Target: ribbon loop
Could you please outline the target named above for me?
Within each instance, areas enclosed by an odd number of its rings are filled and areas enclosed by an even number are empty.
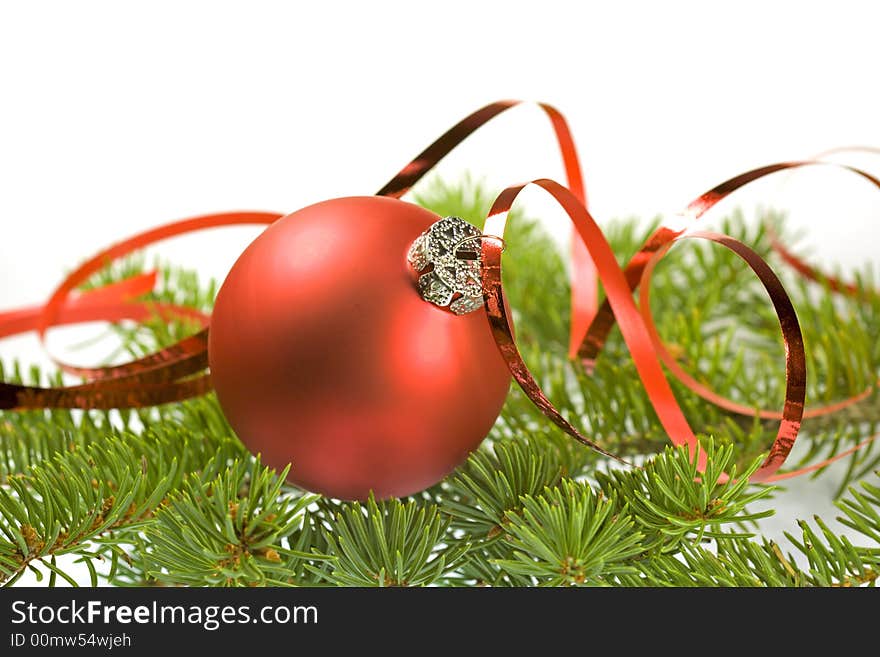
[[[659,420],[673,444],[696,448],[697,440],[666,378],[663,365],[688,388],[712,403],[733,412],[754,416],[756,412],[710,391],[679,367],[660,339],[650,309],[650,279],[655,266],[675,242],[685,238],[704,238],[732,250],[750,266],[767,290],[779,320],[786,351],[786,394],[782,411],[759,410],[758,417],[780,421],[780,427],[766,460],[753,477],[757,481],[773,481],[814,470],[855,451],[875,439],[870,439],[823,462],[792,472],[778,473],[794,443],[803,417],[830,413],[866,397],[871,391],[834,404],[804,412],[806,362],[803,341],[794,308],[778,277],[758,254],[737,240],[717,233],[686,231],[660,225],[623,269],[589,211],[578,154],[566,119],[554,106],[538,103],[552,125],[565,171],[566,185],[544,178],[506,188],[495,200],[482,231],[499,239],[482,239],[479,243],[483,258],[480,270],[487,318],[501,354],[518,384],[543,414],[579,442],[619,462],[627,462],[582,434],[548,399],[525,364],[514,339],[513,319],[508,315],[501,274],[504,229],[511,207],[525,187],[532,184],[549,193],[567,214],[573,226],[569,355],[590,368],[600,353],[612,327],[617,323]],[[51,389],[0,382],[0,409],[141,407],[179,401],[211,390],[207,350],[210,316],[193,309],[141,300],[156,283],[155,271],[79,294],[76,289],[109,263],[163,239],[209,228],[244,224],[269,225],[283,215],[269,212],[228,212],[185,219],[150,229],[100,251],[65,278],[43,306],[0,313],[0,338],[33,329],[43,342],[50,327],[79,322],[132,320],[142,322],[156,316],[166,319],[183,316],[200,323],[200,331],[170,346],[132,361],[107,367],[83,367],[52,359],[63,371],[88,379],[84,384]],[[400,199],[442,159],[481,126],[523,101],[503,100],[485,106],[465,117],[422,151],[376,193]],[[770,174],[816,164],[841,167],[861,176],[880,190],[880,180],[856,168],[817,159],[773,164],[732,177],[689,203],[685,212],[693,221],[736,190]],[[771,233],[771,245],[784,260],[805,278],[828,281],[834,291],[853,294],[856,288],[829,277],[794,256]],[[600,307],[597,303],[597,282],[602,280],[607,298]],[[698,469],[705,470],[705,452],[699,449]],[[632,294],[640,287],[639,306]]]

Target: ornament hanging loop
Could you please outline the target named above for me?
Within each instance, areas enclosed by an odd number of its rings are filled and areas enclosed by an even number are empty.
[[[483,233],[479,235],[465,237],[457,242],[453,247],[453,251],[455,255],[456,259],[465,260],[478,260],[480,256],[479,246],[482,239],[491,239],[500,243],[502,253],[507,249],[507,242],[500,236]],[[471,241],[476,242],[476,248],[472,251],[468,251],[461,255],[460,246]]]
[[[458,217],[447,216],[434,223],[414,241],[408,252],[407,260],[418,276],[417,286],[420,296],[425,300],[456,315],[463,315],[484,307],[483,287],[480,275],[481,257],[481,239],[488,238],[498,240],[505,246],[503,238],[492,235],[485,235],[475,226]],[[462,244],[473,243],[473,249],[462,249]]]

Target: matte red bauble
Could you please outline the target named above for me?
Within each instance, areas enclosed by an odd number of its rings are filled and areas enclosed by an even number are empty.
[[[306,207],[273,223],[249,245],[232,267],[217,296],[211,322],[208,350],[212,380],[222,409],[240,439],[267,464],[279,468],[292,464],[288,480],[305,489],[341,499],[365,499],[371,491],[379,498],[409,495],[435,484],[465,460],[487,435],[508,393],[510,375],[492,337],[484,309],[457,316],[422,299],[407,261],[408,248],[440,217],[416,205],[391,198],[372,196],[335,199]]]

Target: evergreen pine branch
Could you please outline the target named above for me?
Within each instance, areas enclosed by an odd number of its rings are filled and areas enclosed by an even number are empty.
[[[700,477],[686,451],[672,448],[649,402],[617,328],[591,373],[567,359],[568,297],[567,267],[556,243],[524,209],[512,211],[503,268],[522,353],[544,389],[566,417],[607,448],[644,465],[612,470],[601,456],[573,441],[545,418],[515,385],[485,443],[450,478],[408,499],[352,504],[302,494],[248,453],[229,426],[214,395],[138,411],[0,411],[0,578],[9,585],[30,569],[50,585],[77,582],[64,563],[79,559],[91,584],[104,580],[117,585],[370,585],[862,586],[875,584],[880,567],[880,487],[864,480],[880,461],[880,449],[872,446],[848,457],[849,469],[841,480],[840,521],[864,540],[857,545],[833,532],[822,518],[793,524],[785,548],[755,533],[761,514],[749,508],[775,489],[746,483],[775,436],[778,423],[728,413],[699,398],[676,381],[671,382],[688,420],[704,439],[709,470]],[[757,279],[738,258],[713,245],[686,241],[658,266],[652,287],[654,319],[673,356],[700,381],[736,401],[756,408],[780,406],[784,387],[783,352],[777,320]],[[780,273],[798,311],[809,358],[808,405],[830,403],[875,387],[880,367],[880,301],[876,281],[868,272],[854,274],[861,291],[851,298],[831,293],[830,287],[799,281],[776,259],[761,221],[752,225],[738,212],[722,223],[722,230],[753,246]],[[878,431],[880,408],[876,392],[834,415],[804,421],[802,466],[830,457]],[[415,200],[442,215],[457,215],[480,225],[495,194],[473,177],[452,185],[436,179],[421,185]],[[217,285],[181,268],[157,262],[161,283],[144,299],[210,311]],[[106,359],[143,355],[195,331],[195,324],[156,319],[134,329],[126,323],[110,325],[120,347]],[[623,264],[658,222],[618,221],[607,225],[608,241]],[[84,288],[114,282],[145,272],[145,259],[135,256],[98,272]],[[0,370],[1,380],[60,385],[63,377],[13,365]],[[767,212],[787,240],[782,217]],[[720,471],[732,476],[728,483],[719,483]]]
[[[597,474],[599,488],[610,498],[624,500],[636,526],[645,534],[644,545],[665,552],[676,551],[685,539],[698,543],[705,538],[728,539],[736,535],[747,538],[752,534],[735,534],[724,530],[724,525],[739,525],[771,515],[772,511],[749,513],[747,507],[772,492],[770,487],[750,485],[749,478],[764,459],[757,459],[742,472],[738,472],[733,457],[733,447],[729,445],[716,447],[710,438],[706,451],[707,467],[702,474],[696,470],[696,455],[691,459],[686,449],[670,447],[639,469],[619,470]],[[727,480],[722,483],[722,475],[727,475]]]
[[[463,466],[449,480],[449,493],[442,503],[444,511],[453,518],[453,526],[473,536],[490,540],[499,534],[509,512],[521,507],[523,496],[537,493],[560,482],[562,475],[559,465],[543,454],[530,451],[528,442],[506,441],[495,443],[492,449],[483,449],[473,454]]]
[[[281,494],[287,470],[277,473],[260,465],[259,459],[237,461],[214,477],[196,475],[188,477],[181,487],[157,512],[154,521],[144,529],[143,551],[138,554],[147,578],[165,584],[208,586],[292,585],[297,583],[297,572],[300,561],[322,559],[326,556],[297,548],[306,547],[296,539],[305,525],[305,508],[314,501],[313,495],[293,496]]]
[[[496,560],[502,570],[531,577],[539,585],[550,586],[591,585],[602,584],[610,576],[633,572],[633,567],[627,563],[643,551],[641,543],[643,537],[636,529],[631,517],[619,511],[616,504],[599,496],[590,485],[566,480],[556,487],[547,490],[540,496],[525,496],[522,501],[522,512],[510,514],[505,539],[513,549],[511,558]]]
[[[781,552],[776,544],[771,542],[760,544],[749,541],[735,541],[716,552],[698,545],[686,544],[678,555],[661,554],[639,563],[639,572],[618,577],[618,583],[623,586],[672,586],[679,587],[732,586],[745,587],[772,586],[790,587],[803,585],[802,574]]]
[[[357,502],[338,506],[324,505],[327,521],[324,533],[330,552],[338,557],[324,575],[330,583],[341,586],[423,586],[435,583],[456,567],[469,548],[468,544],[452,540],[448,533],[449,518],[442,515],[436,505],[411,501],[405,502],[395,499],[379,502],[372,498],[364,504]]]
[[[838,506],[843,512],[845,516],[839,519],[845,525],[865,535],[880,546],[880,486],[864,480],[860,485],[862,490],[850,488],[850,498],[836,502]]]
[[[821,518],[814,518],[814,524],[799,520],[800,538],[789,532],[785,535],[796,551],[785,553],[777,543],[769,540],[718,540],[715,550],[693,543],[685,543],[676,555],[661,553],[637,562],[639,573],[620,576],[617,581],[624,586],[766,586],[834,587],[875,586],[880,576],[880,548],[854,546],[846,536],[834,534]],[[855,520],[840,519],[868,538],[876,540],[878,527],[877,516],[880,499],[873,497],[867,498],[857,490],[850,489],[850,498],[837,503],[848,514],[856,507]],[[799,566],[795,553],[800,554],[807,563],[807,568]],[[876,485],[862,482],[866,490],[877,492]]]
[[[28,569],[40,564],[57,572],[52,558],[74,553],[86,560],[102,560],[130,535],[141,530],[168,493],[180,482],[187,468],[204,468],[205,441],[184,431],[150,432],[141,435],[125,432],[111,433],[86,443],[78,436],[40,462],[31,464],[26,471],[7,475],[6,485],[0,488],[0,578],[10,585]],[[218,444],[211,455],[220,455],[229,450]]]

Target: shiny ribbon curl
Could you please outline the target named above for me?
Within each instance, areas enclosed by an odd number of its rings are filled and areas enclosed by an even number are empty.
[[[205,328],[194,336],[144,357],[117,366],[93,368],[72,365],[50,355],[51,359],[62,371],[89,379],[90,383],[62,388],[44,388],[0,382],[0,410],[20,410],[58,406],[84,408],[142,407],[182,400],[210,390],[210,374],[202,375],[195,383],[191,381],[167,383],[165,389],[156,386],[158,381],[168,381],[172,374],[176,377],[196,374],[207,366],[207,317],[202,322]],[[184,219],[145,231],[106,248],[82,264],[65,278],[53,292],[31,325],[22,325],[15,311],[0,315],[0,336],[12,334],[3,327],[19,326],[18,333],[35,329],[44,348],[48,329],[57,323],[59,316],[78,286],[107,265],[133,252],[165,239],[209,228],[248,224],[269,225],[284,214],[257,211],[219,213]],[[457,123],[396,174],[376,195],[400,198],[454,148],[476,130],[503,112],[522,103],[518,100],[501,100],[479,109]],[[580,200],[586,200],[579,160],[571,132],[563,115],[551,105],[538,103],[552,124],[565,169],[567,183]],[[583,323],[596,307],[595,273],[581,246],[574,246],[573,251],[572,304],[583,311],[578,314]],[[118,321],[119,317],[108,309],[108,321]],[[121,389],[119,395],[111,394],[111,382]],[[139,396],[136,384],[148,385]],[[191,309],[179,309],[184,316],[191,313]],[[101,318],[94,314],[91,319],[82,321],[94,321]]]
[[[564,116],[552,106],[538,103],[552,124],[565,170],[567,187],[547,178],[509,187],[498,196],[487,218],[485,232],[502,236],[509,208],[527,183],[543,188],[563,207],[573,223],[576,239],[572,240],[570,356],[579,358],[589,371],[614,324],[618,323],[657,416],[673,444],[695,447],[697,440],[671,390],[660,363],[693,392],[731,412],[754,416],[757,411],[736,404],[705,388],[677,366],[660,339],[650,313],[649,282],[654,267],[676,241],[686,238],[708,239],[731,250],[748,263],[767,289],[780,321],[786,352],[786,398],[782,412],[758,410],[759,417],[780,420],[780,429],[764,463],[753,476],[753,481],[774,481],[818,469],[868,444],[874,437],[827,460],[793,472],[778,473],[794,443],[802,417],[829,413],[865,397],[870,391],[839,403],[804,412],[805,362],[802,337],[791,302],[771,268],[747,246],[725,235],[658,228],[623,269],[619,267],[607,241],[588,211],[582,173],[573,138]],[[185,316],[200,322],[204,328],[196,334],[153,354],[116,366],[93,368],[75,366],[52,358],[62,370],[91,380],[86,384],[48,389],[0,382],[0,409],[141,407],[176,401],[210,392],[210,374],[198,374],[207,368],[208,316],[190,308],[137,301],[156,283],[154,272],[77,295],[76,288],[109,263],[143,247],[167,238],[207,228],[246,224],[268,225],[284,215],[267,212],[230,212],[185,219],[145,231],[98,253],[65,278],[43,306],[0,314],[0,337],[35,329],[43,342],[50,326],[77,322]],[[626,462],[581,434],[549,401],[524,363],[514,341],[512,319],[506,315],[501,280],[501,240],[484,239],[483,244],[483,279],[487,316],[500,351],[514,378],[533,403],[550,419],[578,441],[618,461]],[[464,118],[413,159],[376,194],[398,199],[462,141],[488,121],[523,101],[505,100],[489,104]],[[821,162],[817,160],[776,164],[747,172],[720,184],[688,205],[686,213],[695,220],[724,197],[748,183],[775,172]],[[830,280],[789,253],[776,239],[773,246],[785,261],[807,278]],[[601,307],[597,303],[597,275],[605,287],[606,299]],[[835,164],[862,176],[880,187],[880,181],[853,167]],[[841,284],[833,290],[853,292],[853,287]],[[641,286],[639,309],[632,292]],[[705,454],[700,452],[698,468],[705,469]]]
[[[503,236],[508,214],[517,197],[527,184],[533,184],[547,191],[566,212],[593,260],[606,293],[607,304],[613,313],[645,389],[662,425],[673,444],[688,446],[692,454],[698,451],[697,467],[702,472],[706,466],[706,452],[696,450],[698,440],[675,397],[664,373],[645,317],[635,304],[630,283],[598,225],[588,211],[566,188],[552,180],[541,179],[509,187],[500,194],[489,213],[485,229],[488,234]],[[752,476],[753,481],[769,481],[782,465],[794,445],[803,415],[806,386],[806,355],[796,313],[781,282],[766,262],[745,244],[727,236],[708,232],[683,232],[670,239],[645,262],[643,277],[648,277],[656,264],[676,241],[685,238],[702,238],[719,244],[731,250],[751,267],[767,290],[779,318],[786,350],[786,395],[779,431],[764,462]],[[482,276],[487,312],[495,339],[515,378],[526,394],[554,423],[581,442],[596,449],[595,445],[565,419],[545,396],[524,362],[513,337],[515,330],[512,319],[505,310],[506,304],[502,283],[501,250],[495,239],[482,240]],[[602,453],[621,460],[616,456],[598,448]],[[647,285],[642,293],[647,297]]]
[[[753,182],[770,175],[810,166],[829,166],[853,173],[880,190],[880,180],[866,172],[847,165],[813,159],[775,164],[751,170],[723,182],[691,202],[685,212],[694,222],[727,196]],[[654,347],[664,364],[677,379],[694,393],[713,404],[733,413],[770,420],[783,420],[783,413],[765,409],[755,409],[735,402],[716,393],[699,382],[681,368],[660,338],[647,301],[648,293],[643,290],[641,307]],[[632,291],[648,282],[656,262],[681,233],[662,226],[653,233],[625,267],[625,276]],[[598,310],[594,321],[587,332],[578,355],[586,366],[592,366],[596,355],[600,352],[615,321],[614,313],[606,300]],[[816,269],[790,254],[771,233],[771,246],[800,274],[811,273],[807,278],[816,281],[828,281],[831,291],[856,294],[858,288],[827,277]],[[804,418],[818,417],[834,413],[869,397],[874,392],[872,387],[860,393],[837,402],[805,410]]]
[[[132,302],[133,296],[149,291],[156,280],[155,273],[124,280],[118,284],[74,295],[75,290],[93,274],[115,261],[144,247],[171,237],[209,228],[248,224],[270,224],[284,215],[267,212],[230,212],[195,217],[173,222],[136,234],[101,251],[83,263],[65,278],[37,313],[32,309],[0,313],[0,337],[31,330],[35,330],[44,344],[48,329],[56,324],[90,321],[118,321],[125,318],[143,321],[152,317],[188,317],[208,326],[210,316],[177,305]],[[60,387],[37,387],[0,382],[0,410],[19,410],[58,407],[92,409],[137,408],[178,401],[203,394],[211,390],[210,375],[205,373],[193,379],[177,380],[203,371],[207,366],[207,327],[170,346],[138,359],[110,367],[90,368],[71,365],[51,357],[63,371],[91,380],[81,385]],[[147,290],[143,284],[152,281]]]

